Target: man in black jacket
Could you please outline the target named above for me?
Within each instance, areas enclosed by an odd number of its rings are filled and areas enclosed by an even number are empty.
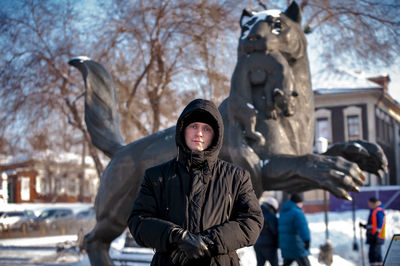
[[[178,153],[176,158],[157,166],[147,169],[137,197],[128,220],[128,226],[137,243],[143,246],[155,248],[156,252],[151,265],[240,265],[236,250],[243,247],[253,245],[258,238],[263,222],[263,216],[251,183],[250,175],[246,170],[219,159],[218,155],[222,145],[223,133],[223,122],[220,114],[215,104],[207,100],[197,99],[188,104],[178,119],[176,127],[176,141]]]

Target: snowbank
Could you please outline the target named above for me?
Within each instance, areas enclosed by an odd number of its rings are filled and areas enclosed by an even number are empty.
[[[362,231],[362,235],[363,243],[360,242],[360,229],[358,225],[360,221],[366,222],[369,210],[357,210],[355,213],[355,235],[353,228],[352,211],[340,212],[328,212],[329,228],[329,238],[333,247],[333,265],[340,266],[353,266],[361,264],[361,245],[364,249],[365,262],[368,264],[367,254],[368,252],[368,247],[365,243],[365,230]],[[311,233],[311,253],[310,260],[312,265],[323,265],[318,263],[319,246],[325,243],[325,228],[324,213],[315,213],[313,214],[306,214],[307,219]],[[58,237],[37,238],[31,239],[27,238],[21,239],[0,239],[0,246],[22,246],[55,245],[67,241],[74,241],[77,236],[62,236]],[[386,227],[387,233],[383,251],[385,253],[391,238],[394,233],[400,233],[400,210],[386,210]],[[125,236],[123,235],[114,241],[110,252],[113,257],[122,254],[125,256],[138,256],[138,249],[133,253],[124,247]],[[252,247],[248,247],[238,250],[238,253],[241,258],[241,265],[246,266],[256,266],[256,261],[254,251]],[[30,209],[37,209],[47,207],[47,205],[29,204],[18,204],[18,206],[8,205],[7,208]],[[86,208],[91,205],[85,204],[58,204],[61,206],[72,206],[74,210]],[[143,249],[143,253],[151,256],[151,250],[147,249]],[[358,246],[358,250],[353,250],[354,245]],[[0,206],[0,210],[4,210],[4,206]]]
[[[365,244],[365,230],[362,228],[362,245],[360,241],[360,233],[359,222],[366,223],[369,212],[368,210],[357,210],[355,213],[355,235],[354,233],[352,215],[352,211],[340,212],[328,212],[328,218],[329,224],[328,228],[329,232],[329,239],[333,247],[333,266],[352,266],[361,265],[361,245],[363,246],[364,252],[364,261],[368,266],[368,245]],[[324,213],[315,213],[313,214],[306,214],[306,218],[308,222],[311,233],[311,245],[310,250],[312,254],[309,258],[312,265],[325,265],[318,262],[318,256],[320,251],[319,247],[326,243]],[[384,255],[394,233],[400,234],[400,210],[386,210],[386,240],[382,249]],[[239,250],[238,253],[242,256],[241,261],[243,266],[251,266],[256,265],[256,260],[254,251],[251,247]],[[355,244],[359,250],[352,249]]]

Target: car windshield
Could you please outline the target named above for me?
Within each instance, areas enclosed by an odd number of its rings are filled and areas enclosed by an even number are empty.
[[[36,216],[35,215],[33,211],[27,210],[29,211],[25,211],[25,213],[28,215],[26,216],[32,217]]]
[[[22,216],[24,215],[23,212],[10,212],[6,215],[9,217],[13,217]]]
[[[45,218],[43,219],[53,216],[56,211],[57,210],[46,210],[42,212],[39,216],[39,218]]]
[[[79,217],[83,217],[88,215],[89,213],[89,211],[82,211],[78,213],[77,216]]]

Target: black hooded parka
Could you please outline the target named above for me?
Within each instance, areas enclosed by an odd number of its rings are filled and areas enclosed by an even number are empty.
[[[128,226],[137,243],[143,246],[154,248],[156,252],[151,265],[174,265],[171,260],[171,253],[173,248],[168,241],[170,230],[177,226],[187,230],[192,233],[205,235],[214,242],[212,253],[212,257],[189,261],[189,265],[240,265],[236,250],[243,247],[253,245],[257,239],[263,224],[263,216],[257,199],[253,189],[249,173],[243,169],[217,158],[222,145],[223,131],[223,122],[217,107],[210,101],[198,99],[188,104],[178,119],[176,127],[176,142],[178,149],[178,154],[176,158],[160,165],[147,169],[139,191],[128,220]],[[214,137],[210,147],[200,152],[190,150],[185,144],[184,131],[185,127],[192,122],[206,122],[214,129]]]

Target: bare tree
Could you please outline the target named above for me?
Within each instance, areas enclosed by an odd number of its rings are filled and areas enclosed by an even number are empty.
[[[194,4],[189,1],[136,1],[125,3],[118,1],[107,2],[95,8],[98,12],[88,20],[88,13],[78,15],[77,8],[78,2],[59,3],[52,1],[25,1],[9,2],[8,6],[0,16],[1,22],[1,53],[3,57],[1,77],[1,131],[5,143],[14,142],[13,146],[24,147],[28,150],[38,150],[47,148],[78,151],[83,142],[91,143],[82,119],[83,111],[83,100],[82,79],[66,63],[71,58],[77,55],[85,54],[104,63],[113,75],[120,101],[120,109],[123,131],[130,141],[149,134],[170,125],[186,102],[202,94],[193,84],[200,84],[207,80],[210,94],[203,93],[202,97],[213,98],[215,94],[222,100],[224,94],[217,91],[227,92],[229,88],[229,79],[222,69],[218,67],[217,60],[225,60],[220,38],[227,29],[231,30],[233,26],[229,21],[236,1],[203,1],[199,4]],[[95,161],[99,175],[103,169],[95,149],[89,144],[89,151]],[[192,85],[185,80],[186,75],[194,77]]]
[[[197,64],[191,66],[191,71],[194,72],[199,84],[199,88],[206,97],[219,104],[228,95],[230,86],[230,76],[233,71],[236,55],[236,50],[235,48],[239,31],[237,11],[237,3],[226,2],[221,5],[214,3],[209,3],[206,1],[202,1],[197,5],[193,6],[193,14],[199,18],[199,26],[197,30],[193,32],[193,37],[196,41],[193,52],[197,60]],[[203,77],[202,79],[197,77]]]
[[[180,95],[190,95],[213,99],[215,95],[226,95],[229,88],[229,74],[224,73],[217,61],[223,59],[224,54],[222,50],[227,48],[220,39],[225,32],[233,30],[232,20],[234,8],[234,1],[214,1],[204,0],[197,3],[188,0],[166,1],[149,1],[140,0],[131,2],[113,1],[107,5],[103,3],[103,8],[107,11],[105,17],[107,29],[99,34],[96,49],[99,53],[91,57],[98,58],[110,71],[117,87],[122,125],[122,130],[128,142],[170,126],[175,121],[180,110],[191,99]]]
[[[365,68],[382,67],[391,67],[397,58],[400,51],[400,18],[399,14],[400,6],[400,1],[359,0],[297,0],[303,12],[303,16],[302,23],[305,31],[310,39],[313,38],[315,46],[309,48],[318,52],[319,58],[326,63],[328,67],[334,68],[343,65],[355,67],[361,65]],[[290,0],[284,1],[262,1],[270,8],[277,8],[282,9],[292,1]]]
[[[101,1],[90,4],[94,12],[81,8],[81,1],[73,0],[60,2],[27,0],[15,1],[7,0],[0,13],[0,70],[0,133],[2,150],[9,150],[16,147],[32,150],[48,148],[81,151],[81,144],[86,142],[97,166],[98,174],[103,170],[96,150],[92,146],[83,121],[83,79],[66,62],[77,55],[86,55],[102,63],[112,74],[118,92],[122,131],[127,142],[131,141],[172,125],[185,104],[195,97],[209,98],[219,104],[228,94],[231,76],[236,60],[237,41],[240,32],[239,17],[243,8],[263,9],[267,7],[283,10],[289,1],[265,1],[203,0],[199,1],[181,0],[171,0]],[[399,53],[399,4],[395,1],[364,0],[304,1],[298,1],[304,13],[302,22],[309,38],[322,40],[317,47],[321,57],[332,65],[345,63],[350,65],[362,62],[364,66],[391,64]]]
[[[1,67],[0,116],[3,138],[15,137],[10,140],[15,146],[24,147],[30,151],[52,147],[54,150],[62,136],[64,143],[67,139],[72,143],[83,138],[90,144],[90,139],[82,120],[83,104],[77,103],[83,93],[80,87],[74,86],[69,74],[71,69],[66,63],[77,48],[79,32],[74,26],[74,21],[78,21],[77,15],[72,2],[60,3],[53,1],[26,1],[9,2],[7,8],[0,16],[1,34]],[[102,166],[95,150],[92,146],[91,154],[95,160],[98,172],[102,173]]]

